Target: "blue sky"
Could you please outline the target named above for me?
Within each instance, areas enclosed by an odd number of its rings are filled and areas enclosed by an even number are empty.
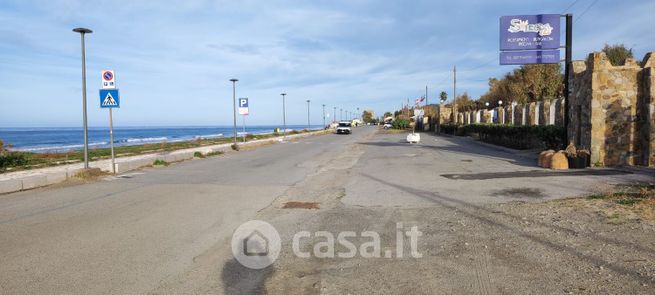
[[[322,122],[321,103],[329,109],[373,109],[377,114],[398,108],[404,99],[420,97],[428,84],[430,98],[443,90],[452,93],[452,66],[458,67],[458,92],[468,91],[475,98],[487,91],[487,78],[501,76],[514,67],[498,65],[498,18],[503,15],[551,13],[571,12],[576,16],[574,35],[574,59],[580,59],[607,43],[624,43],[634,49],[638,58],[655,49],[655,33],[652,29],[652,13],[655,9],[655,1],[649,0],[483,1],[377,1],[357,0],[335,1],[223,1],[193,0],[179,1],[145,0],[83,1],[71,0],[2,0],[0,7],[0,127],[37,126],[81,126],[81,87],[79,35],[70,30],[81,25],[95,30],[87,38],[87,70],[90,126],[106,126],[107,112],[98,108],[98,93],[101,69],[115,69],[123,107],[113,113],[116,126],[230,125],[232,120],[232,92],[230,78],[238,78],[237,97],[249,97],[251,108],[250,124],[278,124],[281,120],[281,92],[287,92],[287,123],[303,125],[306,121],[306,99],[312,100],[312,122]]]

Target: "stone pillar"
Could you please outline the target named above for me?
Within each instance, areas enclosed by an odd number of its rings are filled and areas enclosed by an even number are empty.
[[[542,101],[541,107],[540,118],[540,125],[552,125],[552,123],[550,123],[550,105],[551,101],[552,100],[549,99]]]
[[[513,106],[511,105],[505,107],[505,124],[514,124],[513,115]]]
[[[572,99],[568,104],[570,113],[569,140],[580,146],[587,147],[591,150],[591,162],[609,166],[624,165],[633,165],[642,162],[640,158],[644,153],[640,149],[638,114],[640,85],[643,78],[642,69],[633,59],[627,59],[625,66],[612,66],[604,53],[600,52],[591,54],[585,63],[581,62],[574,62],[572,79],[573,91]]]
[[[534,102],[532,102],[527,105],[527,109],[526,122],[524,125],[529,125],[527,126],[535,125],[536,117],[536,103]]]
[[[537,125],[543,125],[541,121],[542,121],[542,111],[543,103],[539,101],[535,103],[535,115],[534,124]]]
[[[522,121],[523,113],[522,111],[523,109],[522,105],[516,105],[512,107],[514,107],[513,114],[513,124],[516,125],[522,125]]]
[[[639,128],[641,165],[652,167],[655,167],[655,53],[648,53],[644,59],[641,81],[641,93],[638,104],[639,114]]]

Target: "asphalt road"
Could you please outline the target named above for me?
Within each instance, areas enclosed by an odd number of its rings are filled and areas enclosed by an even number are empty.
[[[205,293],[392,293],[475,292],[479,293],[561,291],[557,288],[542,289],[556,280],[566,280],[566,271],[552,275],[542,282],[525,282],[535,277],[525,268],[540,263],[522,254],[506,254],[502,260],[485,250],[474,251],[469,258],[462,249],[471,245],[493,247],[494,236],[524,237],[525,233],[488,216],[487,206],[514,201],[539,202],[550,199],[581,195],[598,190],[612,183],[650,179],[646,176],[610,170],[603,173],[551,174],[534,166],[531,159],[459,138],[446,138],[424,135],[421,144],[411,145],[402,142],[403,135],[379,133],[372,126],[354,129],[354,135],[325,135],[175,164],[169,167],[148,169],[81,185],[45,188],[0,196],[0,293],[78,293],[82,294]],[[404,257],[339,259],[299,258],[291,250],[292,236],[299,231],[358,232],[377,231],[385,245],[393,244],[398,221],[406,228],[415,225],[424,233],[419,245],[423,258]],[[230,237],[237,226],[251,219],[267,220],[280,232],[283,250],[274,265],[262,270],[248,270],[231,257]],[[516,241],[526,253],[535,250],[556,253],[552,261],[571,259],[556,241],[533,239],[529,235],[524,242]],[[320,209],[283,209],[288,201],[319,203]],[[587,257],[572,255],[582,264],[596,263]],[[641,283],[645,279],[627,274],[625,279]],[[467,232],[471,224],[479,224],[475,231]],[[462,226],[463,236],[452,230]],[[395,248],[382,246],[382,253]],[[311,242],[302,249],[313,250]],[[491,278],[494,273],[502,275],[500,279]]]

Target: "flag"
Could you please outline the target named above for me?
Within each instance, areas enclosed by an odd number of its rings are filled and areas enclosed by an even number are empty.
[[[425,96],[421,96],[420,101],[421,102],[423,102],[425,100]]]

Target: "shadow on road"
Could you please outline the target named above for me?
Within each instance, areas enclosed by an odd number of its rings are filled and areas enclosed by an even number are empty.
[[[495,227],[507,232],[511,235],[518,236],[552,249],[559,252],[565,252],[580,259],[597,266],[603,266],[617,273],[627,275],[639,282],[644,283],[654,283],[651,279],[637,270],[618,265],[614,262],[605,260],[597,256],[582,253],[571,246],[563,245],[528,232],[522,229],[509,226],[509,222],[503,223],[487,216],[502,216],[510,219],[518,225],[522,221],[521,217],[502,212],[492,211],[484,207],[472,204],[453,198],[442,196],[435,193],[389,182],[367,174],[361,174],[370,179],[440,205],[446,208],[457,211],[469,217],[489,226]],[[610,243],[623,248],[626,253],[631,253],[638,251],[648,255],[653,255],[655,251],[633,243],[617,240],[593,234],[589,234],[587,239],[595,241],[602,241],[606,243]],[[580,233],[570,229],[537,221],[533,222],[544,227],[555,229],[584,238]]]
[[[501,172],[485,173],[463,174],[442,174],[441,176],[449,179],[458,180],[486,180],[491,179],[514,178],[523,178],[527,177],[531,178],[536,177],[568,176],[605,176],[614,175],[633,174],[632,172],[610,169],[595,170],[586,169],[582,170],[567,170],[561,171],[543,170],[521,171]]]
[[[232,294],[236,295],[245,294],[267,294],[265,283],[267,279],[271,277],[275,270],[275,268],[271,265],[263,269],[250,269],[240,264],[236,259],[232,258],[223,265],[222,276],[224,290],[224,294]]]
[[[536,158],[524,155],[512,153],[506,150],[480,145],[474,142],[466,142],[466,145],[462,142],[448,138],[431,136],[425,136],[423,143],[411,144],[411,145],[403,140],[397,141],[381,141],[361,142],[362,145],[382,147],[418,147],[443,152],[447,152],[462,155],[470,155],[475,157],[499,160],[508,162],[515,165],[531,167],[536,167]],[[428,142],[433,139],[437,139],[447,144],[438,146],[427,144],[424,142]]]

